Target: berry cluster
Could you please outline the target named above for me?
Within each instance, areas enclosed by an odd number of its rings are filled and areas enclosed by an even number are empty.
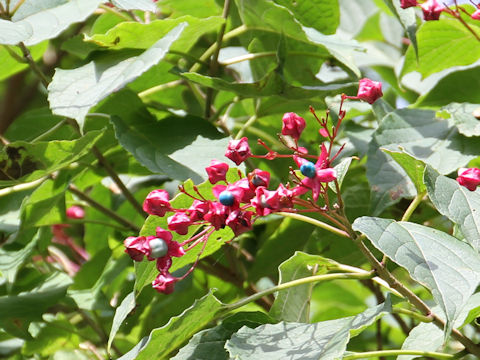
[[[182,186],[178,187],[181,192],[194,200],[189,208],[173,208],[166,190],[154,190],[145,199],[143,208],[148,214],[163,217],[170,214],[167,219],[168,230],[157,227],[155,236],[128,237],[124,242],[127,252],[134,261],[142,261],[145,257],[150,261],[155,261],[159,273],[152,285],[157,291],[167,294],[174,290],[174,284],[185,277],[194,270],[210,236],[215,231],[228,226],[236,236],[250,230],[257,218],[276,212],[317,212],[325,214],[331,210],[330,202],[328,198],[328,183],[336,181],[337,175],[331,164],[342,150],[343,146],[333,154],[332,150],[341,123],[345,116],[345,112],[342,108],[345,99],[359,99],[372,103],[382,96],[381,83],[366,79],[361,79],[357,97],[342,95],[337,124],[331,127],[328,123],[328,110],[325,118],[318,118],[313,108],[309,109],[321,127],[319,133],[326,141],[320,145],[320,155],[309,154],[306,148],[299,146],[298,141],[306,125],[305,120],[294,113],[287,113],[283,115],[280,141],[289,149],[289,154],[280,154],[270,149],[261,139],[257,143],[266,149],[268,153],[261,155],[253,154],[246,137],[230,141],[225,156],[238,165],[250,158],[260,158],[268,160],[279,158],[291,158],[298,168],[290,167],[290,183],[280,185],[275,189],[269,189],[270,173],[256,168],[245,177],[238,170],[239,180],[232,182],[227,181],[228,164],[217,160],[212,160],[206,170],[215,200],[208,200],[211,196],[203,195],[195,185],[191,194]],[[197,260],[183,276],[175,277],[169,272],[172,262],[172,257],[180,257],[200,244],[204,244],[197,255]],[[186,236],[193,225],[197,229],[193,236],[180,243],[172,239],[172,232]]]

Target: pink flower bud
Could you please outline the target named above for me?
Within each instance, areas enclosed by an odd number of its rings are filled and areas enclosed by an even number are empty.
[[[357,95],[357,99],[363,100],[369,103],[369,104],[373,104],[377,99],[383,96],[382,90],[382,86],[381,82],[373,81],[367,78],[364,78],[359,81],[359,87]]]
[[[210,183],[215,184],[220,181],[226,181],[226,175],[229,168],[228,164],[221,162],[217,160],[211,160],[210,166],[206,168],[206,172],[207,172]]]
[[[247,138],[244,137],[239,140],[232,140],[229,142],[225,156],[231,160],[237,165],[241,164],[245,160],[252,155],[250,149]]]
[[[471,16],[471,18],[476,20],[480,20],[480,9],[477,9]]]
[[[85,217],[85,213],[84,209],[78,206],[70,206],[66,211],[66,215],[68,218],[75,219],[82,219]]]
[[[332,168],[327,168],[325,169],[317,169],[316,174],[318,182],[319,181],[323,183],[331,182],[332,181],[336,180],[337,176],[336,175],[336,171]]]
[[[178,281],[178,278],[173,277],[170,273],[166,272],[168,273],[163,274],[163,273],[159,274],[152,283],[152,287],[160,293],[169,294],[173,292],[175,283]]]
[[[180,235],[185,235],[188,233],[188,229],[189,227],[192,223],[192,221],[188,215],[184,212],[177,212],[172,216],[171,216],[167,219],[168,225],[168,229],[176,232]]]
[[[142,261],[144,256],[147,255],[150,249],[149,248],[147,239],[143,236],[138,237],[129,237],[124,240],[125,252],[135,261]]]
[[[301,134],[305,128],[306,124],[304,119],[293,112],[288,112],[290,113],[285,113],[282,119],[282,134],[290,136],[296,140],[298,140]]]
[[[478,185],[480,185],[480,169],[476,168],[460,168],[458,171],[458,176],[456,180],[460,185],[464,186],[471,191],[475,191]]]
[[[167,211],[172,211],[171,205],[169,201],[169,195],[167,191],[163,190],[154,190],[148,194],[143,204],[143,210],[151,215],[164,216]]]
[[[209,210],[209,202],[205,201],[198,200],[194,200],[193,204],[192,204],[188,210],[189,214],[190,214],[190,218],[192,222],[200,220],[203,220],[204,216]]]
[[[436,20],[440,19],[439,18],[441,13],[445,8],[443,5],[436,0],[428,0],[421,5],[420,6],[422,9],[425,21]]]
[[[327,138],[329,137],[329,133],[325,128],[321,128],[319,131],[320,135]]]
[[[417,0],[400,0],[400,5],[402,9],[405,9],[410,7],[417,6]]]

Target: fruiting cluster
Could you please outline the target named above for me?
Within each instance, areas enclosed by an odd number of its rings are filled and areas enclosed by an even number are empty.
[[[269,190],[270,173],[256,168],[245,177],[239,172],[239,180],[232,182],[227,181],[228,164],[214,159],[206,169],[209,181],[213,186],[212,191],[216,200],[208,200],[209,196],[202,194],[194,185],[192,193],[186,191],[182,185],[179,190],[194,200],[189,208],[173,208],[166,190],[154,190],[146,197],[143,208],[148,214],[163,217],[170,214],[167,220],[168,230],[157,227],[155,236],[128,237],[124,242],[127,252],[134,261],[142,261],[145,257],[150,261],[155,261],[159,273],[152,285],[157,291],[167,294],[174,290],[174,284],[187,276],[196,266],[196,261],[182,277],[174,277],[169,271],[172,264],[172,257],[180,257],[200,244],[204,244],[197,257],[197,261],[202,253],[211,234],[215,231],[229,226],[235,235],[249,231],[257,218],[276,212],[317,212],[325,214],[331,210],[328,198],[328,182],[336,181],[337,175],[331,164],[342,150],[343,146],[332,155],[333,146],[341,123],[345,116],[345,112],[342,108],[345,99],[358,99],[366,101],[371,104],[382,96],[381,83],[366,79],[361,79],[357,96],[342,95],[337,124],[331,128],[328,124],[328,110],[325,118],[318,118],[313,108],[309,109],[320,125],[319,133],[326,141],[320,145],[320,155],[309,154],[307,149],[298,145],[298,141],[306,125],[305,120],[294,113],[287,113],[283,115],[280,140],[291,153],[280,154],[270,149],[261,139],[257,142],[267,150],[267,154],[257,155],[252,153],[246,137],[230,141],[225,156],[238,165],[250,158],[260,158],[270,160],[278,158],[291,158],[298,168],[290,167],[291,182],[287,184],[281,184],[275,189]],[[187,235],[194,225],[194,234],[181,243],[173,240],[172,232],[182,235]],[[310,198],[302,198],[304,194],[311,194]],[[317,204],[320,197],[323,201]]]
[[[448,9],[441,1],[437,0],[429,0],[425,1],[420,5],[417,0],[400,0],[400,4],[401,8],[405,9],[411,7],[419,6],[423,13],[425,21],[438,20],[442,12],[446,12],[452,15],[457,18],[460,16],[459,9],[468,15],[473,19],[480,20],[480,4],[476,4],[477,8],[474,13],[470,14],[464,9],[457,6],[456,5],[456,10]]]

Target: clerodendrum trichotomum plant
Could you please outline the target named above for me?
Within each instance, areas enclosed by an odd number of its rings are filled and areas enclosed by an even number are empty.
[[[477,1],[399,0],[111,0],[0,0],[0,357],[15,359],[68,359],[281,360],[326,359],[480,359],[480,93],[480,5]]]

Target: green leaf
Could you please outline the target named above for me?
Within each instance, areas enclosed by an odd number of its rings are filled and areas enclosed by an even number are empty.
[[[429,196],[432,202],[439,212],[458,225],[467,242],[476,250],[480,252],[480,193],[477,191],[473,192],[462,186],[457,181],[441,175],[431,167],[427,166],[424,179]]]
[[[117,8],[125,10],[140,10],[145,11],[156,12],[157,8],[155,3],[151,0],[112,0],[112,2]]]
[[[0,187],[9,186],[24,182],[30,182],[39,179],[65,167],[76,161],[89,152],[92,147],[95,143],[102,135],[101,131],[90,131],[86,135],[79,139],[70,141],[64,140],[31,143],[22,141],[18,141],[11,143],[0,150]]]
[[[276,33],[291,39],[310,44],[316,44],[320,49],[325,49],[334,57],[339,61],[341,66],[356,76],[360,76],[360,71],[350,58],[351,52],[355,50],[359,50],[364,49],[357,42],[349,40],[343,39],[336,35],[325,35],[312,28],[302,27],[289,10],[282,6],[276,4],[270,0],[236,0],[240,16],[244,24],[248,29],[255,30],[259,30]]]
[[[0,44],[15,45],[20,42],[24,42],[28,46],[37,44],[45,40],[55,38],[72,24],[83,21],[97,9],[98,5],[102,3],[102,0],[75,0],[69,1],[59,0],[42,3],[30,0],[23,3],[13,16],[12,21],[0,20]]]
[[[480,47],[478,41],[466,27],[461,22],[448,19],[441,19],[437,21],[428,21],[424,22],[417,32],[418,46],[418,67],[413,48],[409,48],[406,54],[404,66],[401,73],[403,75],[412,71],[418,71],[424,77],[448,68],[455,66],[468,65],[477,61],[480,56]],[[480,28],[472,24],[468,25],[479,34]]]
[[[1,81],[27,68],[28,68],[28,64],[19,62],[11,56],[4,46],[0,46],[0,63],[3,65],[0,69],[0,81]],[[47,48],[49,42],[45,41],[30,48],[31,55],[34,61],[38,61],[42,56]],[[23,56],[20,50],[15,48],[11,48],[10,50],[16,53],[21,57]],[[2,33],[0,29],[0,34]]]
[[[461,103],[465,102],[472,103],[480,103],[480,94],[476,91],[480,85],[480,67],[475,67],[475,68],[459,71],[452,72],[438,81],[430,91],[417,99],[415,106],[420,107],[435,107],[447,105],[453,102],[457,102]]]
[[[41,319],[41,315],[50,307],[58,303],[59,300],[65,296],[66,288],[71,284],[71,280],[65,273],[55,272],[42,283],[33,289],[27,292],[23,292],[17,295],[4,296],[0,296],[0,325],[3,326],[6,322],[10,322],[14,321],[18,323],[24,321],[28,322]]]
[[[148,112],[136,94],[126,91],[118,93],[99,109],[113,115],[111,119],[114,126],[116,136],[120,144],[128,151],[143,165],[153,172],[167,175],[173,179],[185,180],[190,178],[197,182],[203,181],[207,176],[205,169],[210,163],[211,159],[223,159],[229,140],[217,131],[215,127],[205,120],[191,116],[181,117],[167,117],[158,121]]]
[[[367,236],[374,246],[396,263],[406,269],[412,278],[425,286],[431,291],[434,298],[446,315],[445,338],[449,336],[454,322],[461,312],[470,297],[474,292],[479,282],[480,274],[480,256],[470,246],[447,234],[437,230],[413,223],[405,222],[397,222],[393,220],[369,217],[362,217],[355,220],[353,229],[361,232]]]
[[[95,106],[99,101],[128,84],[165,57],[171,45],[180,35],[187,24],[183,23],[176,27],[142,54],[138,56],[131,57],[116,64],[107,65],[93,62],[72,70],[57,69],[48,88],[48,100],[53,114],[61,115],[76,119],[82,128],[84,119],[91,107]]]
[[[133,360],[168,359],[170,354],[196,333],[217,317],[219,311],[222,309],[222,304],[211,292],[200,299],[196,300],[192,306],[187,309],[181,314],[171,318],[167,324],[159,328],[153,329],[148,337],[143,338],[138,344],[127,353],[117,360]]]
[[[337,176],[337,181],[339,185],[339,188],[341,188],[344,179],[347,173],[353,158],[352,157],[348,157],[343,160],[333,168],[335,169]],[[330,189],[335,193],[337,192],[336,189],[335,185],[333,182],[329,182],[331,183],[328,183]]]
[[[307,242],[312,233],[315,228],[313,225],[289,218],[283,218],[274,231],[264,242],[256,255],[255,261],[249,270],[248,274],[250,281],[256,281],[262,277],[267,276],[275,271],[281,263],[291,257],[295,251],[302,248]]]
[[[306,26],[311,27],[325,34],[333,34],[338,26],[340,19],[340,15],[338,3],[338,0],[310,0],[297,2],[292,0],[275,0],[276,3],[285,7],[288,8],[299,22]]]
[[[401,350],[413,350],[422,349],[422,351],[435,351],[440,348],[443,343],[444,339],[444,334],[442,330],[432,323],[420,323],[411,330],[402,345]],[[397,357],[397,360],[410,360],[419,357],[412,355],[401,355]]]
[[[269,314],[277,320],[289,322],[294,322],[309,323],[310,302],[312,291],[314,284],[310,283],[280,291],[276,297]],[[312,255],[297,251],[291,258],[279,265],[279,284],[306,277],[327,272],[326,267],[335,264],[335,262],[317,255]]]
[[[135,262],[135,270],[136,276],[135,289],[137,296],[145,286],[151,283],[158,274],[155,264],[155,262],[144,261],[140,262]],[[212,233],[209,238],[206,246],[200,258],[208,256],[217,251],[227,241],[231,240],[234,235],[229,226]],[[160,227],[164,229],[168,229],[167,216],[162,217],[154,216],[149,216],[142,227],[140,234],[142,236],[149,236],[155,234],[156,227]],[[173,259],[173,263],[170,272],[178,270],[194,262],[197,258],[200,249],[189,250],[183,257]],[[193,199],[181,192],[170,202],[173,208],[189,208],[193,202]],[[207,199],[211,200],[215,199],[211,190],[213,186],[209,181],[207,181],[197,186],[200,193]],[[172,232],[173,240],[181,242],[194,235],[200,226],[190,226],[188,235],[179,235],[175,232]],[[191,194],[195,193],[193,189],[194,183],[191,180],[184,183],[184,187],[187,192]],[[236,173],[236,169],[231,169],[227,175],[227,179]],[[202,246],[198,244],[197,248]]]
[[[480,136],[480,121],[474,116],[474,112],[480,110],[480,104],[458,103],[452,103],[440,109],[449,113],[453,122],[458,129],[460,133],[464,135],[469,137],[474,136]]]
[[[124,49],[128,48],[137,49],[147,49],[160,39],[168,34],[168,32],[180,24],[185,23],[189,24],[180,35],[176,41],[170,46],[170,50],[179,51],[187,53],[202,35],[211,32],[216,31],[224,21],[222,17],[218,16],[200,19],[190,16],[183,16],[175,19],[168,19],[156,20],[149,23],[127,22],[122,22],[111,29],[105,34],[96,34],[91,37],[87,37],[86,41],[92,42],[100,46],[112,49]]]
[[[276,95],[291,99],[297,99],[310,98],[316,96],[323,96],[334,95],[351,87],[354,83],[332,84],[326,84],[315,86],[294,86],[287,83],[284,80],[276,71],[272,71],[260,80],[252,83],[243,83],[229,82],[217,77],[211,77],[195,73],[180,73],[181,76],[193,82],[221,91],[229,91],[234,93],[243,97],[262,97]]]
[[[41,184],[22,205],[21,213],[22,225],[20,225],[24,228],[36,226],[42,226],[58,224],[62,223],[65,218],[65,203],[64,196],[68,184],[64,176],[59,176],[54,180],[48,179]]]
[[[17,239],[22,238],[31,239],[26,246],[19,250],[14,251],[10,251],[0,247],[0,271],[5,279],[7,283],[7,287],[9,291],[14,283],[18,272],[20,268],[30,257],[36,247],[40,236],[38,231],[31,229],[32,230],[23,231],[16,235]]]
[[[221,324],[213,328],[209,329],[203,330],[194,335],[187,345],[180,349],[177,355],[170,360],[228,360],[229,356],[224,346],[226,341],[237,331],[243,326],[247,326],[250,328],[255,328],[266,323],[271,323],[271,319],[266,314],[259,312],[239,312],[223,320]]]
[[[136,306],[135,293],[131,292],[124,298],[120,305],[116,308],[114,317],[108,340],[107,351],[110,352],[111,348],[114,338],[120,327],[123,322]]]
[[[399,152],[385,149],[381,150],[388,154],[403,168],[403,169],[412,181],[418,193],[422,193],[427,190],[423,181],[423,176],[425,168],[425,164],[421,161],[416,159],[406,152],[401,147]]]
[[[417,59],[418,53],[418,44],[416,35],[417,31],[417,22],[414,8],[401,9],[400,2],[395,0],[383,0],[387,5],[395,16],[398,19],[405,30],[409,39],[410,39],[413,49],[415,53],[415,60]]]
[[[410,155],[438,169],[440,173],[447,174],[466,164],[478,155],[478,149],[480,145],[480,138],[467,138],[459,134],[456,128],[450,125],[448,120],[435,118],[435,112],[427,110],[405,109],[400,109],[386,115],[375,132],[369,145],[367,165],[367,177],[372,188],[372,206],[374,214],[378,214],[390,205],[404,197],[414,197],[416,192],[415,187],[403,168],[381,150],[398,151],[399,145]]]
[[[389,297],[386,302],[375,307],[369,308],[364,312],[355,316],[311,324],[282,322],[274,325],[263,325],[253,329],[243,327],[224,345],[232,357],[244,360],[271,359],[315,359],[330,360],[341,358],[347,346],[350,336],[354,336],[382,316],[391,311],[391,305]]]

